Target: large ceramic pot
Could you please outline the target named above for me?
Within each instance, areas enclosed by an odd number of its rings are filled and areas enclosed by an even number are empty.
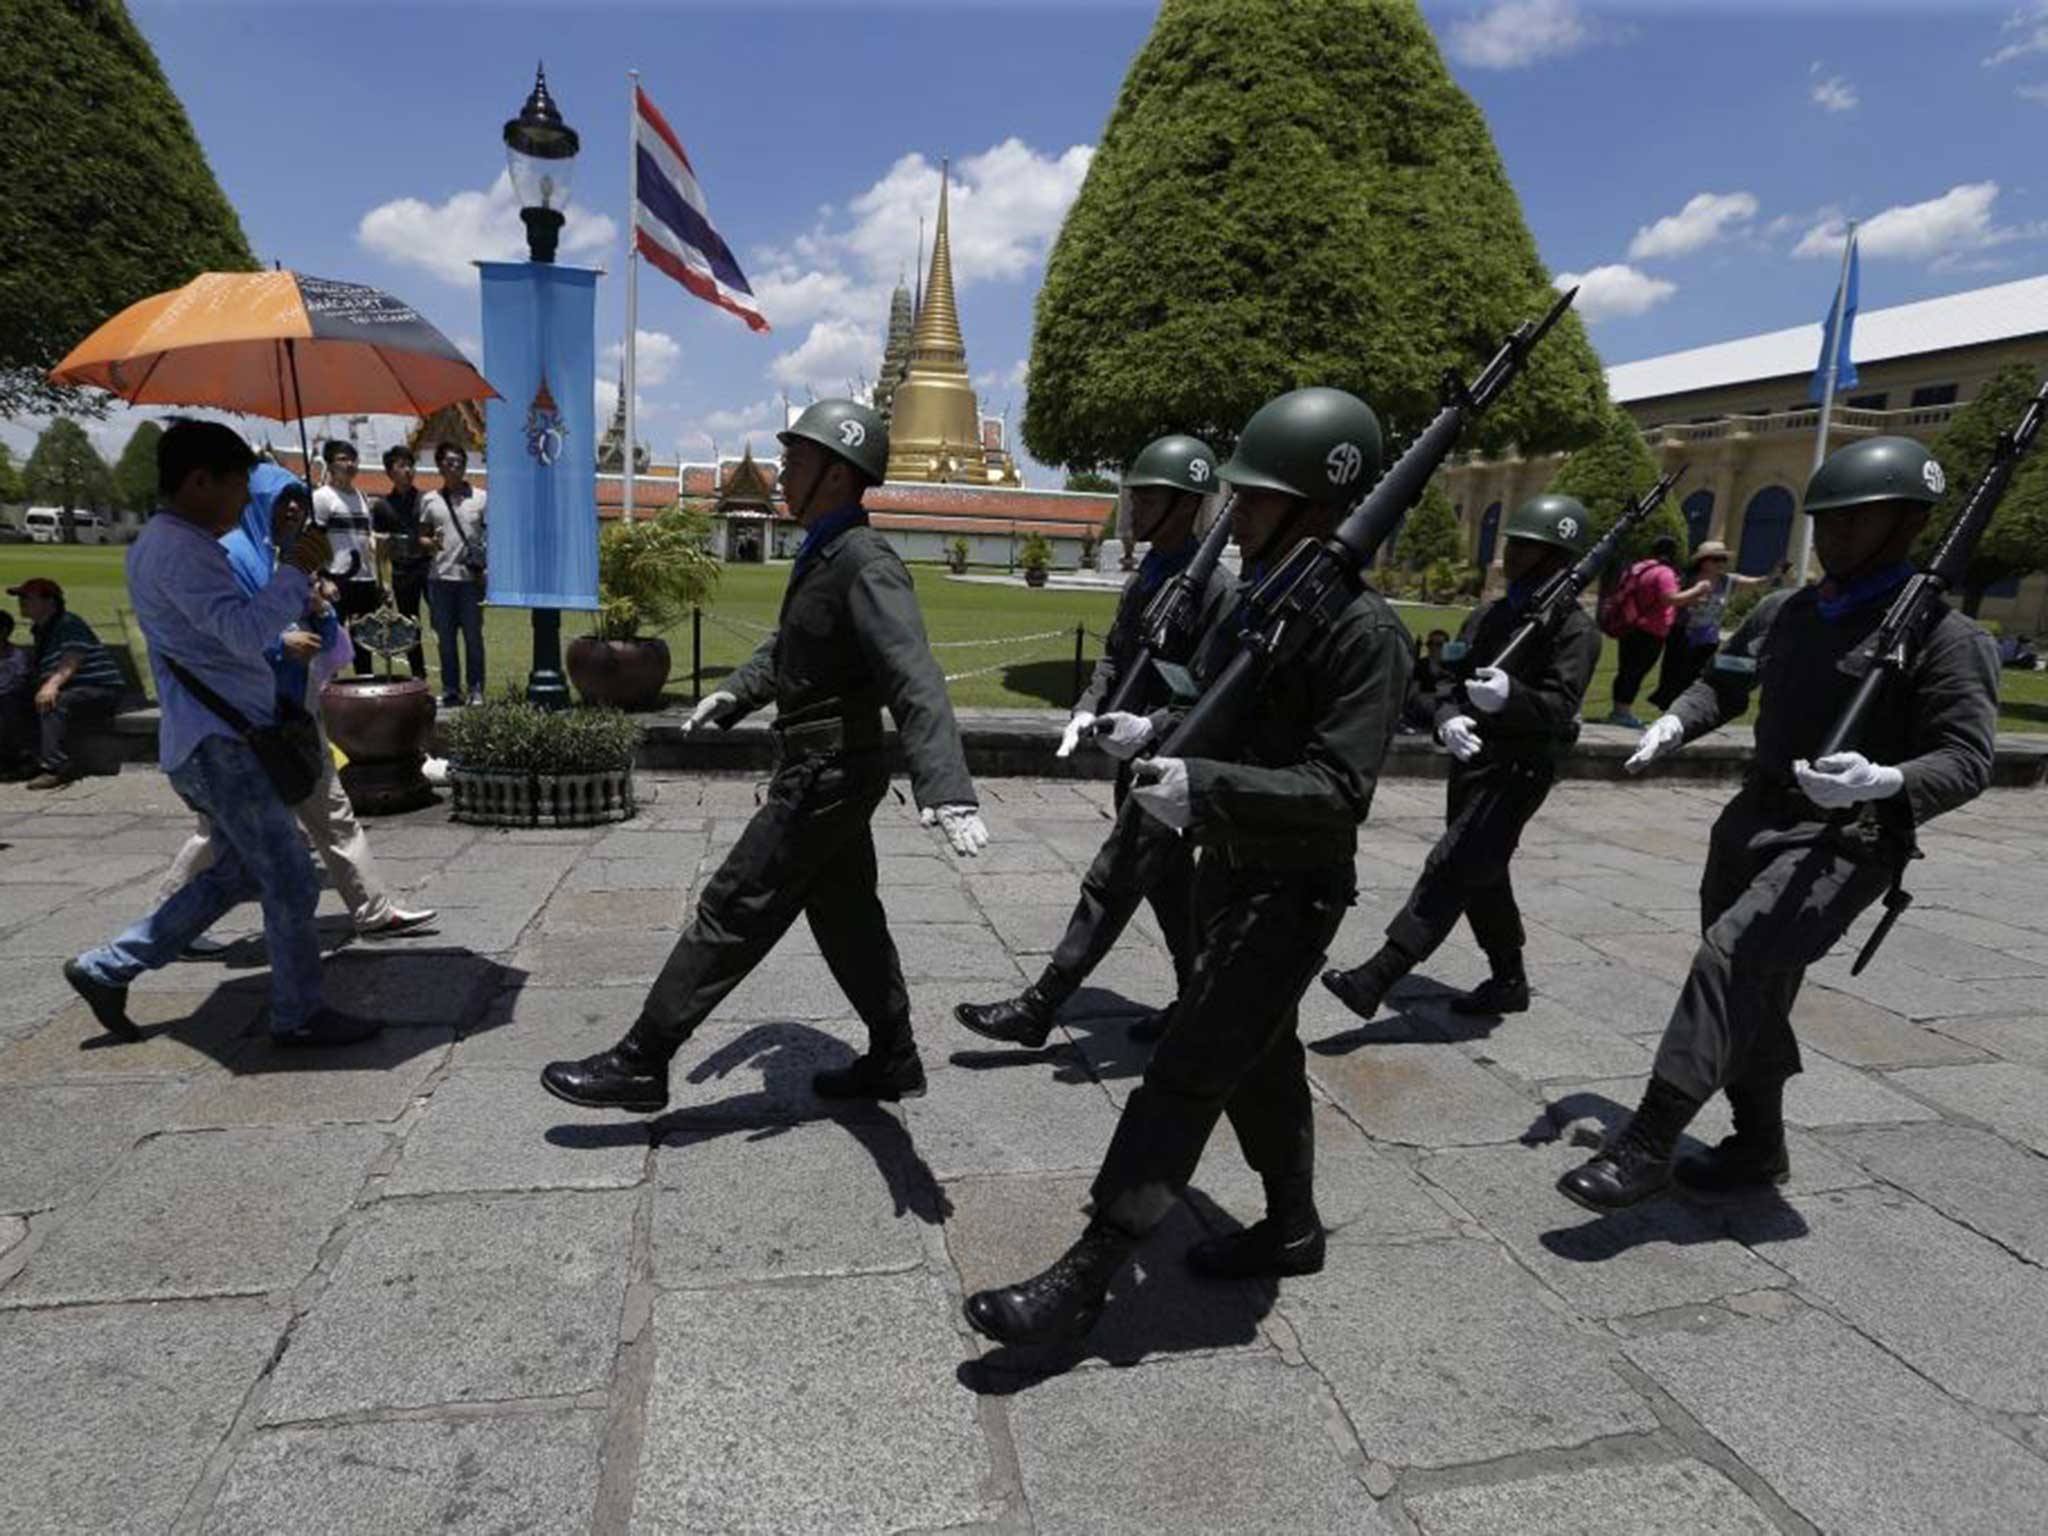
[[[586,634],[571,641],[566,659],[569,676],[586,702],[633,710],[657,708],[672,665],[668,643],[660,637],[613,641]]]
[[[331,680],[321,692],[321,707],[328,734],[349,760],[341,771],[342,783],[356,809],[366,814],[390,814],[434,803],[434,793],[420,773],[436,716],[436,697],[425,680],[408,677],[342,676]]]
[[[1027,586],[1034,588],[1042,588],[1046,586],[1048,578],[1047,569],[1040,567],[1030,567],[1025,570],[1025,579]]]

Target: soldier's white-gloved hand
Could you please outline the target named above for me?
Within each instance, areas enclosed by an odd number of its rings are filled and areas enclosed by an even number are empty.
[[[1097,718],[1092,725],[1096,740],[1103,750],[1119,760],[1128,760],[1135,757],[1154,737],[1152,721],[1146,716],[1123,712],[1113,711]]]
[[[1071,716],[1063,732],[1059,746],[1056,751],[1056,757],[1065,758],[1071,755],[1097,718],[1093,712],[1078,709]]]
[[[1625,773],[1639,774],[1654,761],[1675,751],[1683,742],[1683,723],[1675,716],[1667,714],[1659,717],[1644,729],[1633,752],[1624,764]]]
[[[1438,737],[1456,760],[1462,763],[1470,760],[1481,751],[1483,743],[1475,728],[1475,722],[1468,716],[1459,715],[1446,720],[1438,729]]]
[[[1512,679],[1497,666],[1479,667],[1465,683],[1465,695],[1474,708],[1486,714],[1495,714],[1505,707],[1512,688]]]
[[[1874,763],[1858,752],[1848,751],[1822,757],[1810,763],[1805,760],[1796,760],[1792,767],[1800,790],[1816,805],[1826,809],[1836,809],[1887,798],[1900,792],[1904,786],[1903,772],[1896,767]]]
[[[928,825],[935,821],[948,840],[954,852],[961,857],[974,857],[989,844],[990,836],[976,806],[969,804],[940,806],[922,813],[922,818]]]
[[[1156,757],[1138,765],[1131,795],[1143,811],[1172,828],[1185,829],[1193,819],[1190,783],[1185,761],[1179,758]]]
[[[712,723],[723,710],[737,705],[736,696],[724,691],[715,691],[700,702],[682,724],[680,730],[686,734],[706,723]]]

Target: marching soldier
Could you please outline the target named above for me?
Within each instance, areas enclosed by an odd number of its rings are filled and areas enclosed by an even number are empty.
[[[1266,1192],[1267,1215],[1247,1231],[1199,1243],[1186,1257],[1196,1272],[1213,1277],[1302,1274],[1321,1268],[1325,1238],[1312,1196],[1313,1128],[1296,1007],[1354,895],[1356,839],[1401,707],[1411,659],[1398,619],[1368,588],[1314,641],[1295,667],[1271,677],[1252,705],[1244,749],[1235,760],[1153,758],[1132,796],[1146,813],[1186,833],[1198,849],[1194,886],[1197,961],[1140,1086],[1131,1093],[1093,1187],[1092,1215],[1079,1241],[1040,1275],[970,1296],[965,1311],[975,1329],[1002,1343],[1032,1343],[1079,1337],[1093,1327],[1111,1282],[1139,1241],[1167,1214],[1193,1174],[1218,1117],[1226,1114]],[[1351,501],[1378,473],[1382,434],[1370,408],[1342,390],[1297,390],[1267,403],[1248,421],[1234,456],[1219,472],[1237,491],[1235,526],[1247,568],[1257,572],[1307,538],[1328,537]],[[1165,715],[1103,738],[1129,756],[1166,732]],[[1211,668],[1229,659],[1231,645],[1205,646]]]
[[[926,1077],[913,1040],[907,993],[877,890],[877,860],[869,822],[889,783],[879,711],[886,705],[896,724],[918,802],[961,856],[972,856],[988,843],[944,681],[932,657],[909,574],[884,538],[869,528],[861,494],[883,479],[888,453],[887,427],[876,412],[850,400],[814,402],[780,438],[785,450],[781,479],[789,512],[806,529],[783,602],[779,627],[746,664],[694,711],[687,726],[730,726],[765,703],[775,703],[779,765],[762,806],[709,884],[628,1034],[608,1052],[545,1067],[541,1083],[554,1096],[582,1106],[654,1113],[667,1103],[669,1060],[714,1007],[764,958],[800,914],[806,917],[832,973],[868,1028],[870,1048],[848,1068],[816,1074],[812,1086],[822,1096],[896,1099],[923,1093]]]
[[[955,1015],[966,1028],[992,1039],[1037,1050],[1051,1034],[1057,1011],[1112,948],[1142,900],[1149,900],[1165,937],[1180,989],[1185,987],[1192,958],[1190,899],[1193,856],[1179,835],[1155,819],[1125,808],[1132,775],[1127,761],[1116,776],[1114,797],[1118,812],[1110,833],[1084,876],[1078,904],[1041,977],[1017,997],[986,1004],[956,1004]],[[1193,436],[1171,435],[1155,440],[1138,453],[1122,483],[1129,492],[1133,531],[1152,548],[1123,590],[1102,658],[1068,721],[1057,755],[1069,756],[1095,725],[1100,711],[1121,685],[1144,644],[1143,618],[1156,593],[1188,566],[1197,549],[1196,520],[1204,498],[1216,489],[1216,458],[1209,446]],[[1206,629],[1232,598],[1229,576],[1219,563],[1203,596],[1200,626]],[[1131,1028],[1133,1039],[1155,1039],[1164,1032],[1167,1010],[1162,1008]]]
[[[1445,833],[1433,849],[1407,903],[1388,926],[1386,944],[1358,968],[1324,972],[1322,984],[1361,1018],[1372,1019],[1389,988],[1439,947],[1463,914],[1489,963],[1488,979],[1449,1005],[1457,1013],[1495,1016],[1527,1010],[1531,996],[1523,961],[1524,931],[1509,871],[1523,829],[1546,799],[1562,761],[1578,735],[1581,703],[1600,653],[1601,637],[1593,621],[1576,605],[1514,658],[1513,674],[1472,660],[1496,655],[1522,622],[1529,602],[1546,580],[1586,553],[1591,524],[1584,506],[1570,496],[1542,495],[1521,506],[1509,523],[1503,566],[1508,583],[1506,595],[1474,611],[1461,630],[1450,682],[1435,707],[1436,733],[1455,759],[1448,783]]]
[[[1839,664],[1869,640],[1895,594],[1915,571],[1907,555],[1944,489],[1943,470],[1917,441],[1881,436],[1838,449],[1811,477],[1805,500],[1825,581],[1765,598],[1667,714],[1647,727],[1626,767],[1634,772],[1744,712],[1754,687],[1763,689],[1752,770],[1714,826],[1702,886],[1703,938],[1663,1038],[1641,1106],[1598,1156],[1561,1177],[1560,1191],[1596,1212],[1630,1206],[1669,1187],[1676,1141],[1706,1099],[1724,1089],[1733,1108],[1734,1134],[1676,1169],[1680,1183],[1705,1193],[1739,1193],[1782,1183],[1790,1173],[1781,1112],[1784,1083],[1802,1067],[1789,1016],[1806,968],[1838,943],[1857,916],[1897,880],[1923,823],[1976,797],[1992,770],[1998,662],[1988,635],[1945,607],[1906,672],[1892,678],[1858,750],[1812,759],[1858,684]]]

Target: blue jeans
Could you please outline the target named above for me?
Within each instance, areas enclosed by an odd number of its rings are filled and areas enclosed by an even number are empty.
[[[100,982],[124,987],[143,971],[159,968],[178,958],[188,944],[233,907],[251,898],[261,901],[271,974],[271,1029],[276,1033],[300,1027],[322,1008],[320,956],[314,922],[320,883],[296,815],[279,797],[250,748],[239,739],[210,734],[169,777],[173,788],[188,805],[210,820],[217,852],[216,861],[112,942],[77,957],[82,970]]]
[[[444,697],[459,695],[462,690],[462,671],[458,663],[457,640],[459,632],[465,654],[468,691],[480,694],[485,687],[485,662],[483,644],[483,587],[479,582],[433,579],[428,582],[429,607],[439,652]]]

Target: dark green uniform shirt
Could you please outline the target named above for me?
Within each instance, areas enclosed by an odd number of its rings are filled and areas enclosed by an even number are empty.
[[[1074,709],[1098,714],[1115,694],[1144,644],[1143,621],[1148,607],[1165,585],[1178,578],[1178,571],[1156,587],[1142,592],[1137,588],[1141,573],[1134,573],[1123,588],[1110,630],[1105,638],[1105,651]],[[1213,570],[1201,599],[1196,627],[1198,637],[1212,626],[1217,615],[1234,602],[1234,580],[1220,562]],[[1165,695],[1164,683],[1152,689],[1141,710]]]
[[[1807,587],[1767,595],[1719,650],[1707,670],[1672,706],[1689,742],[1743,713],[1755,688],[1764,692],[1756,724],[1755,776],[1778,787],[1793,784],[1792,762],[1814,757],[1859,682],[1838,667],[1843,658],[1868,642],[1886,613],[1888,597],[1831,622],[1820,615],[1817,588]],[[1855,750],[1877,763],[1901,768],[1906,786],[1898,797],[1915,826],[1971,800],[1987,786],[1991,778],[1997,707],[1998,662],[1994,643],[1978,625],[1945,607],[1905,673],[1890,684]]]
[[[926,636],[911,577],[885,538],[861,521],[826,542],[793,574],[783,601],[778,629],[722,687],[739,702],[732,719],[772,702],[783,727],[825,719],[846,720],[850,741],[869,729],[879,733],[879,709],[888,707],[907,759],[915,797],[920,807],[978,804],[945,683]]]
[[[1573,605],[1558,622],[1519,651],[1508,671],[1513,683],[1503,709],[1492,716],[1468,707],[1456,688],[1500,651],[1527,615],[1514,611],[1503,597],[1473,610],[1457,637],[1468,647],[1460,659],[1447,665],[1448,677],[1433,710],[1437,727],[1459,714],[1471,717],[1485,748],[1479,761],[1547,758],[1562,762],[1579,735],[1582,701],[1601,652],[1601,635],[1581,606]]]

